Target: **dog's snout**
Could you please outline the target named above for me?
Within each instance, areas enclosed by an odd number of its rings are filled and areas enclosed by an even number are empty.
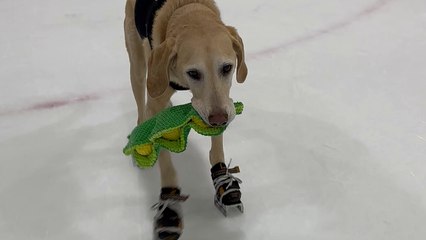
[[[223,126],[227,124],[228,122],[228,114],[225,112],[215,112],[217,113],[211,113],[208,119],[211,126]]]

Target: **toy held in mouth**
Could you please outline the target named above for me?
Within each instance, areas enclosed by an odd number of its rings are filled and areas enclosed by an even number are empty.
[[[222,134],[225,130],[226,126],[213,127],[205,123],[190,103],[182,105],[174,106],[162,111],[150,119],[137,126],[128,137],[128,142],[122,152],[126,155],[132,155],[137,166],[141,168],[145,168],[152,167],[156,162],[161,147],[173,152],[179,153],[185,151],[187,144],[188,135],[192,127],[198,133],[205,136],[214,136]],[[236,114],[241,114],[243,110],[243,104],[239,102],[234,103]]]

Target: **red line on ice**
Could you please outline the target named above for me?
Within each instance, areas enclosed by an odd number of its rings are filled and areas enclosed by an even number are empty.
[[[0,112],[0,116],[5,116],[9,115],[22,113],[31,111],[44,110],[58,108],[63,106],[70,105],[78,103],[85,102],[101,98],[101,96],[97,94],[87,94],[80,96],[76,97],[67,99],[60,99],[43,102],[34,104],[24,108],[11,110]]]
[[[342,29],[359,20],[378,11],[393,0],[379,0],[359,12],[359,13],[349,17],[344,20],[310,33],[301,36],[289,41],[284,42],[276,46],[271,47],[257,52],[247,54],[247,57],[254,60],[257,60],[263,57],[273,54],[290,47],[318,38],[322,36],[338,30]],[[64,99],[60,99],[38,103],[24,108],[0,112],[0,116],[4,116],[21,113],[32,111],[44,110],[57,108],[68,105],[91,101],[103,97],[108,94],[102,93],[104,94],[98,93],[99,94],[93,93],[95,94],[89,94],[83,95],[73,98]]]
[[[342,29],[359,20],[363,18],[376,12],[381,9],[393,0],[379,0],[362,10],[358,13],[347,18],[341,21],[323,28],[301,36],[291,40],[282,43],[276,46],[270,47],[257,52],[251,53],[247,55],[249,59],[257,60],[262,57],[273,54],[290,47],[318,38],[322,36],[338,30]]]

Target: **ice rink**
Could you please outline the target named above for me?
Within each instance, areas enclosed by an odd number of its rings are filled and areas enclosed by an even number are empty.
[[[209,173],[208,151],[210,147],[210,140],[192,132],[188,149],[183,153],[173,155],[183,192],[191,196],[184,205],[185,230],[181,240],[282,240],[426,240],[426,0],[361,0],[353,1],[331,0],[275,0],[265,1],[243,0],[217,0],[225,22],[236,27],[244,40],[249,74],[245,84],[233,83],[232,98],[245,103],[245,112],[234,121],[225,133],[225,156],[241,167],[242,190],[246,213],[225,218],[213,205],[214,190]],[[160,186],[158,169],[141,170],[134,167],[130,158],[122,154],[127,135],[136,124],[136,109],[130,85],[128,59],[124,44],[123,25],[125,0],[60,0],[26,1],[2,0],[0,7],[0,240],[152,240],[152,220],[155,213],[149,208],[157,202]],[[175,104],[190,102],[190,93],[181,93],[172,99]]]

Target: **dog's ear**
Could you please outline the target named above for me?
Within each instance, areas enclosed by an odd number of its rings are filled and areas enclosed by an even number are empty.
[[[175,39],[168,38],[162,43],[157,47],[153,49],[148,62],[147,90],[149,95],[154,98],[161,96],[166,90],[169,85],[170,78],[169,73],[170,68],[176,58],[177,54],[175,43]]]
[[[234,51],[236,52],[238,62],[237,69],[237,75],[236,73],[237,82],[242,83],[244,82],[247,76],[248,72],[248,70],[245,62],[245,58],[244,47],[243,42],[237,31],[234,27],[228,26],[227,27],[227,28],[231,36],[231,37],[233,44]]]

